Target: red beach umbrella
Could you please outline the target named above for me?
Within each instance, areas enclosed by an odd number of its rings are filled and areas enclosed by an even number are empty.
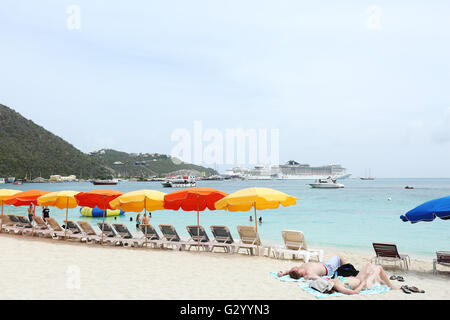
[[[112,209],[109,203],[118,197],[125,194],[119,191],[107,189],[99,189],[97,190],[92,190],[88,192],[81,192],[75,195],[75,199],[76,199],[79,206],[87,207],[92,208],[98,207],[99,209],[104,210],[103,219],[103,223],[106,216],[107,209]],[[102,238],[101,242],[103,245],[103,225],[102,223]]]
[[[184,211],[197,211],[197,223],[199,226],[199,211],[203,211],[207,208],[210,210],[216,210],[214,203],[228,195],[227,193],[217,190],[213,188],[190,188],[186,189],[177,191],[168,194],[164,196],[164,208],[166,209],[179,210],[180,208]]]

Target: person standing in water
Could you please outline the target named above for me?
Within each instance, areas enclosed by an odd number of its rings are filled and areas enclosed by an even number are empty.
[[[35,214],[35,208],[33,204],[31,202],[30,205],[28,209],[28,216],[30,223],[33,222],[33,217]]]
[[[141,223],[140,213],[139,213],[136,218],[136,228],[139,229],[139,226]]]
[[[46,222],[47,218],[51,217],[49,215],[49,210],[48,206],[45,206],[42,211],[42,217],[45,222]]]

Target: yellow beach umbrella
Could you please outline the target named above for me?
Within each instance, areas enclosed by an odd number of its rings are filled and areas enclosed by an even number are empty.
[[[18,193],[23,191],[18,190],[6,189],[0,189],[0,200],[2,208],[1,213],[2,217],[3,216],[3,212],[4,200],[5,200]]]
[[[216,202],[215,205],[216,209],[221,210],[227,210],[231,212],[242,211],[248,211],[254,208],[255,216],[255,220],[256,232],[257,230],[257,219],[256,210],[275,209],[282,205],[285,207],[295,205],[298,198],[294,197],[282,192],[269,188],[264,188],[254,187],[240,190],[233,193]]]
[[[141,212],[145,210],[144,216],[147,216],[147,211],[164,210],[164,199],[165,193],[155,190],[147,190],[139,190],[123,194],[110,202],[109,204],[111,208],[115,209],[119,209],[128,212]],[[147,237],[145,237],[145,242],[147,245]]]
[[[56,207],[60,209],[66,209],[66,221],[65,226],[66,224],[64,235],[66,238],[67,227],[68,213],[68,209],[72,209],[77,207],[78,205],[76,200],[75,195],[79,193],[78,191],[58,191],[56,192],[49,193],[38,198],[37,201],[38,205],[43,207],[46,206]]]
[[[126,212],[134,212],[151,211],[160,210],[164,209],[164,199],[165,193],[155,190],[139,190],[127,193],[126,193],[118,197],[110,202],[111,209],[120,209]]]

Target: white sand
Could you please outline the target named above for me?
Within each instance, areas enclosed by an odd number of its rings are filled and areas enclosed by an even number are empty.
[[[180,252],[169,250],[115,247],[81,244],[80,243],[6,234],[2,233],[0,237],[0,248],[1,256],[0,299],[205,299],[209,300],[222,299],[317,299],[313,296],[305,292],[295,283],[283,283],[268,274],[272,271],[285,270],[302,262],[238,254],[228,254],[217,251],[213,253],[198,252],[194,249],[190,252]],[[376,295],[361,295],[327,298],[331,299],[448,299],[450,295],[450,268],[439,266],[440,274],[432,275],[432,260],[422,260],[412,259],[411,270],[407,272],[386,268],[388,274],[402,274],[406,281],[402,283],[394,281],[399,286],[403,284],[414,285],[425,290],[425,294],[415,293],[408,295],[399,290]],[[362,252],[324,248],[326,260],[337,252],[359,269],[374,255],[370,251]]]

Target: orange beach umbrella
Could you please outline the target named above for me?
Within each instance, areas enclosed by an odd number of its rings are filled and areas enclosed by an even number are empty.
[[[107,209],[112,209],[109,203],[119,196],[123,195],[123,193],[119,191],[107,189],[100,189],[96,190],[92,190],[88,192],[81,192],[75,195],[76,200],[79,206],[94,208],[97,207],[102,210],[104,210],[103,217],[103,224],[106,216]],[[104,232],[102,223],[102,237],[101,242],[103,245],[103,236]]]
[[[8,205],[21,206],[26,206],[32,204],[37,205],[37,199],[42,196],[51,192],[46,191],[36,190],[35,190],[27,190],[29,191],[20,192],[13,195],[9,198],[4,201],[4,204]]]

